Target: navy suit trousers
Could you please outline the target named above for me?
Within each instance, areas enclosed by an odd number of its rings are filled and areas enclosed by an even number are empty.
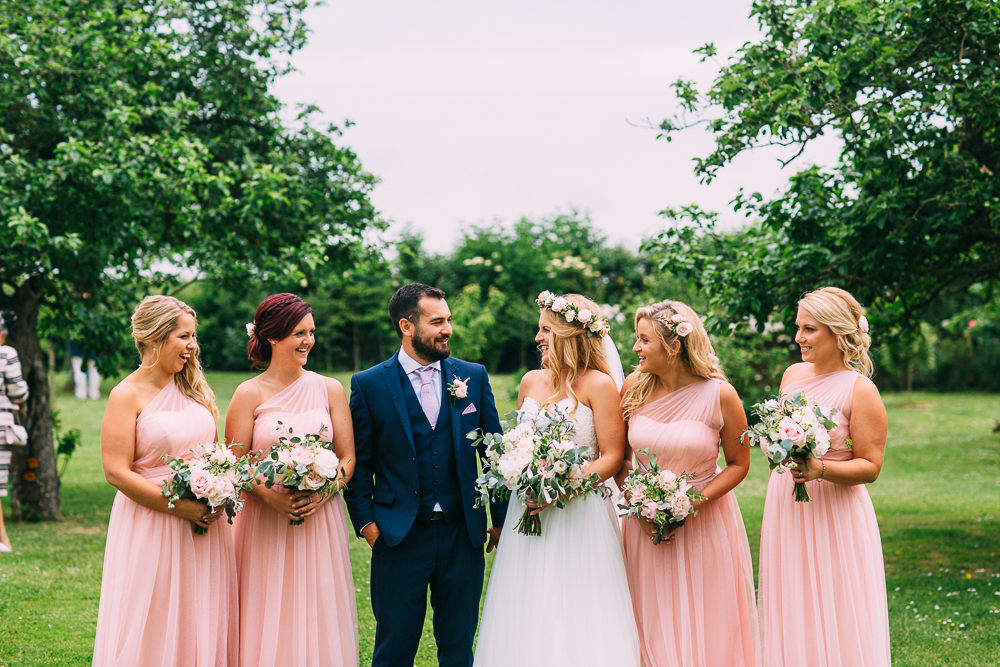
[[[485,563],[482,546],[474,546],[469,539],[464,521],[459,520],[417,521],[403,540],[394,547],[386,546],[381,536],[373,545],[371,565],[371,599],[377,624],[372,667],[411,667],[419,645],[426,613],[427,590],[429,585],[433,612],[433,628],[440,667],[472,667],[473,647],[482,589],[469,583],[483,580]]]

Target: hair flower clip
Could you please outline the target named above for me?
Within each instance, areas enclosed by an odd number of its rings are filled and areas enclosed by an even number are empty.
[[[693,327],[691,323],[685,320],[683,316],[679,313],[675,313],[669,318],[661,316],[655,318],[657,322],[661,323],[667,330],[672,332],[679,337],[685,338],[693,331]]]
[[[869,324],[867,319],[863,314],[859,319],[858,323],[858,327],[860,331],[867,334],[869,331]]]
[[[256,328],[254,322],[250,322],[245,324],[246,332],[249,337],[253,337],[255,333]]]

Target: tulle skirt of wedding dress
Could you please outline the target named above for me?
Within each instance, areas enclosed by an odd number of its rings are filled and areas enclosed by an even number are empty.
[[[489,582],[478,638],[474,664],[478,667],[515,667],[554,666],[637,667],[640,663],[637,633],[627,581],[618,522],[611,500],[594,495],[574,499],[564,508],[548,508],[541,513],[542,536],[523,536],[514,530],[525,506],[515,498],[511,500]]]

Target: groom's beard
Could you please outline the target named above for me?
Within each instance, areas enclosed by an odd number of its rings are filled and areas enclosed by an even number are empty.
[[[433,362],[442,360],[450,356],[449,337],[443,337],[435,338],[432,336],[422,336],[419,327],[414,331],[413,344],[414,349],[420,356]]]

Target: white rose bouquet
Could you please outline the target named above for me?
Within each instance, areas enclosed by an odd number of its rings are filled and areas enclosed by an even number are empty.
[[[803,391],[797,390],[789,396],[772,399],[754,405],[753,412],[761,421],[748,427],[746,433],[750,438],[751,445],[758,445],[768,458],[770,468],[781,473],[804,464],[808,457],[821,457],[827,453],[831,445],[830,431],[837,426],[833,419],[837,409],[828,409],[809,402]],[[793,494],[796,501],[810,501],[804,482],[795,482]]]
[[[476,504],[505,499],[513,494],[523,501],[564,507],[573,497],[604,488],[596,474],[585,475],[583,470],[589,461],[589,448],[576,446],[571,437],[576,423],[558,407],[550,406],[533,417],[524,419],[518,423],[517,413],[509,413],[501,422],[505,433],[479,435],[475,431],[467,434],[475,446],[484,441],[486,447],[488,466],[476,481],[481,494]],[[541,536],[541,519],[530,507],[525,509],[515,528],[520,534]]]
[[[282,435],[263,455],[256,465],[255,471],[257,476],[263,478],[265,487],[269,488],[277,484],[289,489],[319,493],[323,495],[332,495],[341,491],[340,478],[346,478],[346,473],[340,466],[340,460],[333,451],[333,443],[321,440],[323,428],[317,433],[294,433],[293,429],[288,429],[288,435]],[[290,519],[290,525],[299,525],[304,523],[304,519]],[[284,427],[279,421],[279,430]]]
[[[677,474],[656,464],[656,454],[650,454],[648,448],[637,452],[648,456],[648,465],[642,467],[634,455],[632,467],[623,484],[621,501],[618,506],[629,516],[645,519],[656,525],[657,529],[652,538],[653,544],[660,544],[665,538],[669,543],[669,534],[684,524],[689,516],[697,514],[692,502],[705,497],[687,481],[695,478],[694,474]]]
[[[173,474],[162,483],[161,492],[168,500],[168,507],[173,508],[178,499],[192,499],[207,505],[213,509],[224,506],[229,523],[242,508],[243,502],[241,491],[250,491],[253,474],[253,466],[250,456],[237,458],[225,444],[213,442],[198,445],[180,457],[165,457]],[[207,528],[194,524],[195,534],[206,534]]]

